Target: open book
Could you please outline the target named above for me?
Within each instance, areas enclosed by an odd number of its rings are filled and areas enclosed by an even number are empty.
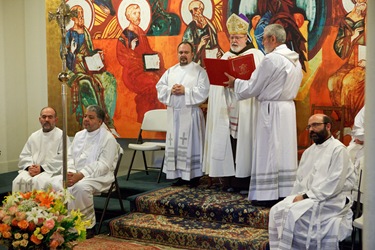
[[[227,86],[223,82],[228,81],[228,77],[223,73],[225,72],[231,75],[236,78],[247,80],[250,79],[251,74],[255,69],[255,64],[254,59],[252,53],[247,55],[241,56],[225,60],[226,59],[219,59],[205,58],[204,61],[207,73],[209,78],[210,84],[214,85]]]
[[[160,59],[158,54],[156,53],[154,54],[143,54],[144,68],[146,71],[151,70],[159,70],[160,68]]]
[[[95,53],[94,55],[90,56],[86,56],[84,57],[85,63],[87,67],[90,71],[100,71],[103,67],[104,69],[104,65],[100,55],[100,53]]]

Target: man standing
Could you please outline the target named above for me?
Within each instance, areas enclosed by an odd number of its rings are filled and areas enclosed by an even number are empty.
[[[250,184],[249,197],[253,205],[258,205],[271,206],[277,202],[280,197],[285,197],[290,194],[295,178],[297,166],[297,141],[296,116],[295,105],[293,101],[297,94],[302,78],[302,71],[299,56],[296,52],[290,50],[284,43],[286,39],[286,34],[284,28],[278,24],[271,24],[264,29],[263,43],[266,51],[266,55],[249,80],[236,79],[228,74],[228,87],[234,87],[234,91],[238,95],[239,99],[244,99],[254,97],[259,101],[259,107],[257,117],[255,145]]]
[[[324,114],[317,114],[310,117],[307,128],[311,139],[315,142],[303,154],[301,159],[293,189],[291,195],[271,208],[269,219],[269,236],[271,249],[338,249],[339,240],[340,242],[350,235],[352,230],[351,191],[354,187],[356,181],[356,177],[353,166],[350,160],[349,154],[345,146],[331,135],[332,120]]]
[[[203,166],[204,171],[211,177],[219,177],[234,176],[240,178],[248,178],[251,174],[251,169],[256,117],[257,102],[254,98],[238,101],[233,90],[222,86],[215,85],[211,85],[208,99],[207,122],[206,131],[205,150]],[[262,52],[254,48],[247,36],[249,25],[247,18],[243,15],[232,14],[227,21],[227,26],[230,36],[230,50],[223,55],[222,59],[227,59],[250,54],[254,56],[255,65],[259,64],[264,56]],[[223,187],[227,190],[231,191],[233,189],[229,179],[221,179]],[[247,190],[249,185],[249,180],[247,180]]]
[[[62,164],[62,134],[63,136],[62,130],[56,127],[57,118],[56,111],[50,107],[44,107],[40,112],[39,121],[42,127],[41,129],[33,133],[28,139],[19,157],[19,163],[18,165],[20,169],[18,176],[13,180],[12,189],[13,192],[19,191],[26,192],[36,189],[43,189],[45,185],[49,182],[52,175],[60,171]]]
[[[191,184],[195,185],[199,179],[203,174],[202,169],[202,160],[205,125],[203,113],[199,106],[202,103],[207,99],[209,90],[209,83],[206,71],[196,63],[192,61],[194,54],[192,45],[187,42],[181,42],[178,46],[178,53],[179,63],[167,70],[163,75],[156,86],[159,101],[167,106],[168,127],[167,130],[167,141],[163,171],[166,173],[167,179],[181,178],[177,183],[177,185],[185,184],[192,179],[195,178]]]
[[[103,124],[105,117],[105,113],[98,105],[91,105],[87,107],[83,120],[83,125],[85,129],[77,132],[71,146],[71,155],[69,155],[67,183],[69,192],[76,198],[68,203],[68,209],[80,210],[85,215],[85,219],[91,221],[91,225],[87,228],[87,238],[93,237],[95,231],[93,228],[96,222],[93,199],[93,195],[108,191],[112,182],[114,181],[114,171],[116,166],[118,155],[118,144],[113,136]],[[53,178],[52,185],[54,189],[62,190],[62,176],[60,175]]]

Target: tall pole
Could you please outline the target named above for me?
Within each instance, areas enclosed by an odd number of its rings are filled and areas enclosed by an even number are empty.
[[[69,76],[66,65],[67,49],[65,44],[66,32],[66,26],[72,17],[77,16],[77,12],[71,11],[69,5],[66,4],[64,0],[60,0],[62,1],[57,10],[56,13],[49,12],[48,19],[49,17],[49,21],[56,20],[59,26],[61,33],[61,46],[62,72],[59,73],[58,78],[61,83],[62,110],[63,116],[63,133],[62,137],[63,145],[63,188],[66,189],[67,187],[67,97],[66,93],[67,83],[69,80]]]

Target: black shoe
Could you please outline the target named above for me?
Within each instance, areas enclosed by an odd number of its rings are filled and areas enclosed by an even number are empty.
[[[89,239],[94,237],[96,233],[95,228],[95,227],[91,228],[87,228],[86,231],[86,239]]]
[[[257,206],[270,208],[275,205],[275,204],[279,202],[279,200],[264,200],[260,201],[256,200],[252,200],[254,201],[251,201],[251,205],[253,206]]]
[[[173,182],[171,186],[179,186],[188,185],[189,183],[189,182],[184,180],[180,178],[174,183]]]
[[[192,188],[199,186],[200,182],[200,177],[198,177],[191,179],[189,182],[189,187]]]

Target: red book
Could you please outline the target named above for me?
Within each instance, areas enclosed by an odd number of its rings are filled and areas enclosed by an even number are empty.
[[[236,78],[247,80],[250,79],[252,73],[255,69],[255,64],[253,54],[245,55],[228,59],[220,59],[204,58],[205,67],[209,78],[210,84],[214,85],[227,86],[223,82],[228,81],[228,77],[223,73],[226,72]]]

